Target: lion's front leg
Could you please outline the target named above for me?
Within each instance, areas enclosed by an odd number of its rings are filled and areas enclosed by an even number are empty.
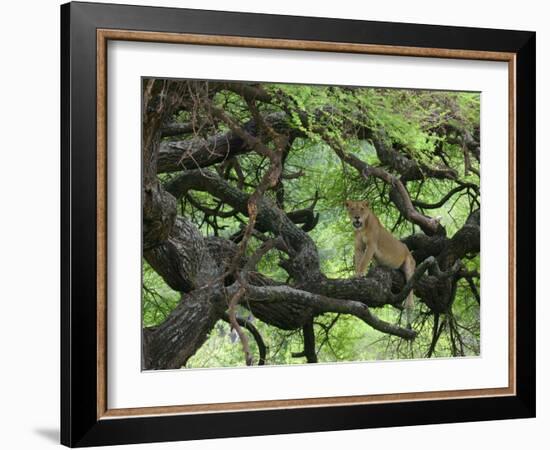
[[[356,270],[356,276],[363,276],[366,272],[369,265],[373,257],[375,249],[375,245],[370,243],[366,248],[361,258],[360,258],[358,266]]]
[[[359,276],[361,275],[360,270],[361,262],[366,251],[366,246],[358,239],[357,238],[355,242],[354,257],[354,262],[355,276]]]

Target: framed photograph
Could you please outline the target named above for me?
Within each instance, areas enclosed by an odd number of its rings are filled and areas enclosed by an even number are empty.
[[[535,36],[532,32],[71,2],[61,7],[62,215],[61,442],[70,447],[535,417]]]

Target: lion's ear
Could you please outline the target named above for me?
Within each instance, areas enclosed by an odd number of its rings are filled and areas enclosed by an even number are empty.
[[[351,203],[349,200],[345,200],[344,203],[345,207],[348,208],[350,207]]]
[[[365,200],[365,201],[362,202],[364,206],[369,207],[370,207],[370,206],[369,202]]]

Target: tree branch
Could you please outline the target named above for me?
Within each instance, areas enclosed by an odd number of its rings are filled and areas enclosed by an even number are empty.
[[[455,194],[469,187],[466,185],[460,185],[450,190],[444,197],[442,197],[439,201],[435,203],[427,203],[417,200],[412,201],[413,205],[419,208],[426,209],[436,209],[441,207]]]
[[[247,299],[251,302],[283,302],[291,300],[311,307],[318,313],[332,312],[337,313],[350,314],[356,316],[375,329],[384,333],[395,335],[407,340],[414,339],[417,332],[393,325],[380,319],[371,313],[369,308],[363,303],[350,300],[336,299],[304,291],[287,286],[279,286],[259,287],[250,285],[247,290]],[[234,287],[227,290],[234,290]]]
[[[240,326],[248,330],[255,340],[258,347],[259,357],[258,361],[258,365],[265,365],[266,361],[267,348],[265,343],[261,334],[258,330],[249,320],[238,317],[236,319]],[[222,317],[225,322],[231,324],[229,316],[226,311]]]

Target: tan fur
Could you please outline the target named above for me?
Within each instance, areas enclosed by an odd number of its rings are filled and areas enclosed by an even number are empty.
[[[402,269],[408,282],[415,270],[415,261],[406,245],[401,242],[385,229],[378,219],[370,209],[368,202],[347,200],[345,205],[355,230],[355,246],[354,263],[356,276],[364,276],[373,257],[378,264],[395,269]],[[411,313],[414,303],[413,293],[411,290],[404,304],[407,315],[407,320],[409,327]]]

